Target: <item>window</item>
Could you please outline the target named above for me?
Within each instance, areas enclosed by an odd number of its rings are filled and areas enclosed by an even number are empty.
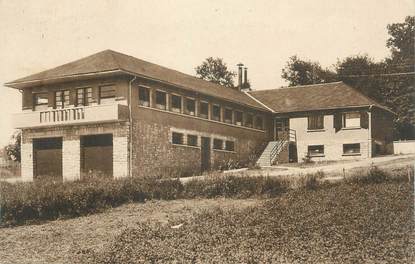
[[[229,123],[231,124],[232,122],[232,110],[227,108],[225,108],[224,113],[224,122]]]
[[[324,156],[324,145],[311,145],[313,146],[308,146],[308,155],[312,157]]]
[[[223,148],[223,140],[218,139],[214,139],[213,142],[213,148],[218,150],[222,150]]]
[[[149,107],[150,105],[150,89],[145,87],[139,87],[139,105]]]
[[[243,113],[239,111],[235,111],[235,124],[239,126],[243,125],[242,124],[243,118]]]
[[[308,130],[313,130],[324,129],[324,115],[310,115],[312,116],[308,116]]]
[[[55,108],[61,108],[59,109],[65,108],[69,106],[69,99],[70,95],[69,90],[63,90],[61,91],[56,91],[55,94]]]
[[[207,119],[208,117],[209,107],[207,102],[202,102],[201,100],[200,105],[199,115],[202,119],[203,118]]]
[[[245,126],[249,127],[253,127],[253,115],[251,114],[246,114],[245,125]]]
[[[193,115],[194,117],[195,113],[195,100],[190,98],[186,98],[186,114]]]
[[[360,143],[357,143],[353,144],[343,144],[343,154],[346,155],[360,154]]]
[[[220,121],[220,117],[221,107],[218,105],[213,105],[212,108],[212,119],[218,121]]]
[[[110,103],[115,101],[116,94],[115,87],[114,85],[104,85],[106,86],[101,86],[99,87],[100,97],[100,104]]]
[[[197,146],[198,144],[198,137],[195,135],[188,135],[187,138],[187,144],[190,146]]]
[[[171,97],[171,110],[174,112],[181,113],[182,105],[182,98],[181,96],[172,94]]]
[[[172,135],[172,143],[175,144],[183,144],[183,134],[181,133],[173,132]]]
[[[35,94],[34,95],[34,109],[37,110],[44,110],[48,108],[48,93],[37,93]]]
[[[161,91],[156,91],[156,108],[164,110],[166,110],[166,93]]]
[[[262,130],[263,128],[263,118],[259,116],[257,116],[255,120],[255,128],[258,129]]]
[[[232,141],[226,141],[225,144],[225,150],[230,151],[234,151],[234,142]]]
[[[353,127],[359,127],[361,126],[360,121],[360,113],[358,112],[350,112],[352,113],[347,113],[343,114],[343,126],[344,128]]]
[[[79,106],[83,106],[90,105],[92,102],[92,88],[80,88],[76,90],[76,105]]]

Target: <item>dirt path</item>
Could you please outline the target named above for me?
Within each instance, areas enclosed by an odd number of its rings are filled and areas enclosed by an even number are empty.
[[[238,200],[221,198],[222,199],[205,199],[162,201],[151,201],[143,204],[133,203],[108,210],[103,213],[71,219],[52,221],[36,225],[30,225],[7,228],[0,228],[0,263],[8,264],[12,263],[16,264],[29,263],[33,264],[56,263],[70,263],[74,252],[81,250],[89,250],[102,247],[112,238],[126,228],[131,227],[140,222],[157,223],[172,225],[179,224],[178,219],[184,217],[191,217],[194,213],[204,210],[209,210],[220,207],[225,210],[232,208],[242,209],[247,207],[256,205],[261,200],[251,199]]]

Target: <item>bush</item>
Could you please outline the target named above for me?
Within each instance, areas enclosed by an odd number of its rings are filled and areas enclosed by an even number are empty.
[[[318,172],[310,174],[306,174],[305,176],[301,176],[298,180],[298,187],[303,188],[309,190],[314,190],[318,188],[321,184],[320,180],[324,177],[324,172],[322,171],[318,171]]]
[[[254,177],[227,175],[226,176],[220,175],[211,175],[201,180],[195,179],[187,182],[184,187],[184,197],[188,198],[203,197],[210,198],[222,196],[223,197],[238,197],[238,198],[262,195],[271,196],[275,196],[287,190],[289,185],[287,181],[283,179],[275,177],[264,177],[262,176]]]
[[[346,178],[346,183],[359,184],[376,184],[391,180],[394,178],[395,174],[390,171],[382,170],[375,166],[371,166],[367,172],[358,173]]]

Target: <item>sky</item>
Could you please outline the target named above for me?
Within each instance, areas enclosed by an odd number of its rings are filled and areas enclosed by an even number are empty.
[[[385,44],[388,37],[386,25],[390,23],[403,22],[406,16],[415,14],[415,2],[411,0],[352,0],[344,1],[322,0],[268,0],[212,0],[208,1],[182,0],[167,1],[119,0],[82,1],[78,0],[13,0],[0,0],[0,146],[5,145],[14,131],[12,127],[12,114],[21,111],[21,96],[19,91],[5,87],[4,83],[78,59],[106,49],[110,49],[190,74],[195,75],[194,68],[209,56],[223,58],[231,70],[237,71],[236,63],[243,62],[248,68],[248,77],[254,90],[276,88],[287,84],[281,77],[281,71],[290,56],[297,55],[301,58],[320,62],[325,67],[335,64],[337,60],[351,55],[368,54],[376,60],[380,60],[389,54]]]

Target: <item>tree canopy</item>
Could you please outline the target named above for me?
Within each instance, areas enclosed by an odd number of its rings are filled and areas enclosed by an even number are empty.
[[[395,120],[395,137],[403,139],[415,138],[413,119],[409,110],[414,108],[412,98],[415,93],[414,85],[415,85],[414,69],[415,61],[415,17],[408,16],[403,23],[394,23],[387,25],[389,36],[386,42],[386,46],[390,51],[390,56],[376,63],[368,54],[350,56],[338,61],[333,67],[333,69],[324,68],[317,62],[299,59],[297,56],[290,57],[286,65],[282,70],[282,78],[288,81],[289,86],[302,85],[338,81],[342,81],[358,89],[366,95],[378,101],[391,109],[397,114]]]
[[[234,87],[233,79],[236,75],[236,73],[228,69],[226,63],[224,63],[222,58],[217,58],[209,57],[200,65],[195,68],[197,76],[202,79],[218,84],[228,87]]]

